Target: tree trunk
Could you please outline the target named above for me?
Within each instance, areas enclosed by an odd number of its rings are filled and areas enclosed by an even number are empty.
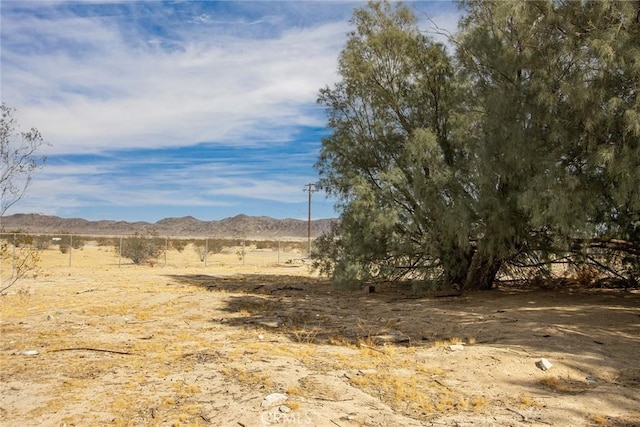
[[[502,260],[492,257],[488,257],[477,251],[474,255],[464,283],[463,290],[488,290],[492,288],[494,280],[502,264]]]
[[[452,287],[461,290],[464,284],[472,262],[474,251],[470,250],[466,251],[461,250],[459,251],[452,251],[442,257],[446,256],[448,260],[448,264],[445,268],[442,284],[446,287]],[[451,255],[457,252],[457,255]]]

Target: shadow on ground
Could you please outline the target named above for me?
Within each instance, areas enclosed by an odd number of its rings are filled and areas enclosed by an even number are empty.
[[[374,293],[338,290],[325,280],[298,276],[246,275],[219,277],[211,275],[172,275],[173,281],[229,294],[225,311],[230,314],[225,321],[238,326],[252,326],[288,335],[294,340],[320,343],[365,341],[376,344],[389,343],[406,346],[427,346],[454,338],[495,346],[521,346],[535,356],[554,351],[574,353],[615,365],[616,369],[636,369],[637,360],[621,359],[620,354],[640,354],[640,291],[567,289],[543,290],[498,289],[455,297],[434,298],[417,296],[409,288],[390,284],[377,286]]]

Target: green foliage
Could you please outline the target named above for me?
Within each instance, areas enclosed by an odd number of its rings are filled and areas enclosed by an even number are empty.
[[[354,12],[354,28],[339,59],[340,80],[334,87],[321,89],[318,102],[326,107],[332,134],[324,140],[317,166],[321,176],[320,186],[338,198],[341,221],[331,233],[318,241],[314,265],[343,283],[377,280],[422,279],[474,288],[489,288],[500,270],[544,264],[568,256],[577,260],[576,239],[587,242],[582,248],[598,247],[598,241],[625,240],[629,245],[608,244],[607,250],[625,255],[613,264],[638,266],[640,195],[640,35],[636,6],[631,2],[464,1],[464,18],[452,42],[456,47],[455,57],[420,32],[408,7],[378,1]],[[582,261],[611,263],[600,256],[588,256]]]
[[[118,245],[116,247],[116,252],[121,251],[120,254],[124,257],[130,259],[134,264],[139,265],[156,259],[163,251],[165,247],[165,241],[152,234],[148,234],[144,235],[139,233],[133,235],[122,239],[122,246]]]

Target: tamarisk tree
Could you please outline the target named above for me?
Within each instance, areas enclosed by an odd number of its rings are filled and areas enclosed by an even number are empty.
[[[317,165],[322,188],[339,199],[340,223],[318,241],[315,265],[341,283],[357,283],[368,280],[427,279],[471,289],[489,289],[499,271],[511,265],[547,260],[577,248],[623,243],[637,259],[640,201],[640,120],[638,92],[640,66],[638,8],[635,3],[611,2],[463,2],[464,13],[458,33],[450,42],[456,46],[455,56],[419,31],[414,14],[405,6],[376,1],[354,12],[352,31],[339,58],[340,82],[320,91],[319,102],[326,107],[331,135],[324,140]]]

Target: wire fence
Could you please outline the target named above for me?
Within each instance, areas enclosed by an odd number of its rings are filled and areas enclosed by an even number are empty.
[[[0,233],[0,241],[2,245],[2,269],[14,271],[21,255],[25,251],[37,251],[42,262],[49,267],[82,267],[115,266],[122,267],[140,265],[167,267],[208,267],[217,265],[256,266],[289,264],[294,265],[305,264],[308,259],[308,245],[306,240],[260,239],[217,237],[187,238],[132,235],[119,235],[111,236],[86,234],[10,233]]]

